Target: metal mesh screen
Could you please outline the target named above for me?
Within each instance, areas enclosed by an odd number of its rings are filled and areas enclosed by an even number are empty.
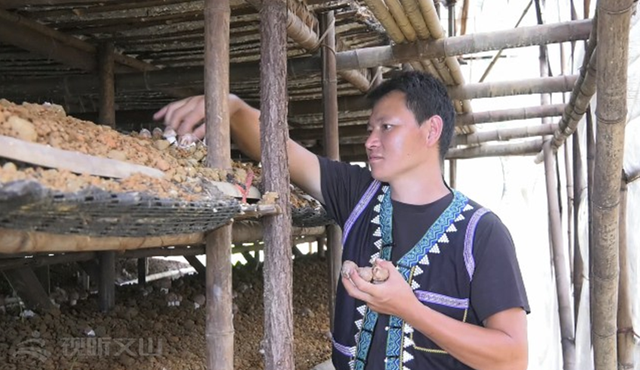
[[[64,193],[48,190],[35,181],[17,181],[0,185],[0,228],[21,229],[62,234],[76,234],[80,235],[138,237],[193,233],[211,230],[226,223],[240,212],[240,204],[236,199],[223,195],[212,195],[205,200],[193,201],[185,201],[174,199],[163,199],[140,192],[114,193],[94,188],[72,193]]]

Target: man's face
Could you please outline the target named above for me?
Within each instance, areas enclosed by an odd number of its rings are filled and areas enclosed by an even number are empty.
[[[430,123],[426,122],[420,127],[413,113],[407,108],[404,93],[397,91],[392,91],[377,102],[372,111],[368,126],[369,136],[365,145],[373,177],[384,182],[392,182],[408,176],[419,175],[419,166],[424,165],[424,161],[427,150],[427,138]]]

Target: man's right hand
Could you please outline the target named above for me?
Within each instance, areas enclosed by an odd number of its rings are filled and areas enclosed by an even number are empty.
[[[173,102],[167,105],[154,114],[153,118],[156,120],[163,120],[166,127],[175,130],[178,137],[191,133],[200,139],[203,139],[205,135],[205,125],[202,124],[205,117],[205,102],[204,95],[198,95]]]

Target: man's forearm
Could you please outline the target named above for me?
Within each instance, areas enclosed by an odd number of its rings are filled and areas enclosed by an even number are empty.
[[[497,328],[483,327],[461,322],[440,313],[418,302],[414,308],[408,311],[405,320],[417,330],[429,338],[451,355],[474,369],[483,370],[487,369],[496,370],[504,369],[513,370],[522,370],[527,368],[526,316],[523,310],[513,309],[497,319],[502,321],[499,325],[509,325],[516,328],[510,334]],[[508,324],[507,321],[514,321]]]

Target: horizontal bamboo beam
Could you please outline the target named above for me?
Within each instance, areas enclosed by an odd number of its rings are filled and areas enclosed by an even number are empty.
[[[483,123],[509,121],[546,117],[561,116],[565,108],[564,104],[553,105],[526,107],[503,110],[494,110],[482,112],[476,112],[472,114],[456,115],[456,126],[469,125],[473,125]]]
[[[28,255],[38,253],[53,253],[88,252],[114,250],[133,250],[172,246],[197,245],[203,243],[204,237],[202,233],[148,237],[93,237],[89,236],[56,234],[18,230],[0,229],[0,254],[15,254]],[[232,229],[232,242],[239,244],[262,240],[263,234],[263,227],[261,222],[253,221],[234,222]],[[324,233],[324,226],[317,227],[294,227],[292,232],[294,236],[320,235]],[[0,267],[7,265],[6,260],[0,260]],[[89,258],[86,254],[79,258]],[[22,261],[15,266],[23,266]],[[52,263],[57,263],[55,258]]]
[[[513,156],[534,155],[539,151],[543,144],[542,138],[538,138],[516,143],[494,144],[483,144],[476,146],[472,146],[464,148],[451,148],[447,153],[446,159],[467,159],[483,157]]]
[[[337,66],[339,70],[350,69],[360,69],[386,65],[390,65],[426,59],[449,57],[487,51],[580,40],[588,39],[591,28],[591,20],[581,20],[545,25],[541,25],[484,33],[478,33],[430,41],[418,41],[411,43],[388,46],[381,46],[341,52],[336,55]]]
[[[474,83],[470,83],[463,86],[450,88],[448,91],[451,99],[468,99],[485,98],[518,95],[551,93],[571,91],[578,79],[578,75],[535,78],[513,81],[509,81]]]
[[[171,235],[147,237],[100,237],[73,235],[64,235],[30,231],[7,229],[0,229],[0,253],[8,254],[48,252],[74,252],[120,250],[145,248],[174,245],[190,245],[200,242],[203,237],[202,233]]]
[[[468,135],[457,135],[454,139],[454,145],[475,145],[492,141],[507,141],[513,139],[537,136],[543,136],[552,134],[556,130],[558,126],[557,124],[537,124],[523,127],[518,127],[476,132]]]

